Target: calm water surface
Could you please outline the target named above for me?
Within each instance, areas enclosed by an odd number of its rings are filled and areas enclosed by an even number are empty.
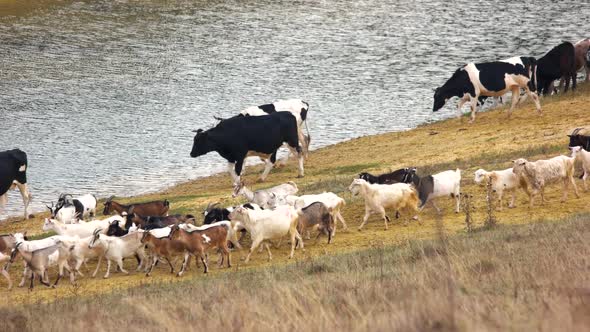
[[[469,61],[485,61],[517,55],[539,56],[563,40],[575,41],[590,35],[589,6],[586,2],[535,1],[533,5],[512,2],[438,1],[251,1],[229,2],[177,1],[109,1],[44,2],[37,10],[9,10],[0,6],[0,150],[19,147],[29,154],[29,181],[34,198],[33,209],[39,210],[61,192],[129,195],[148,192],[225,169],[225,161],[215,153],[196,159],[189,158],[193,134],[190,130],[214,126],[213,116],[231,116],[247,106],[270,102],[277,99],[299,97],[311,103],[309,122],[315,148],[363,135],[403,130],[454,115],[454,103],[439,113],[432,114],[432,89],[442,84],[457,67]],[[0,217],[23,210],[18,192],[10,193],[8,211]]]

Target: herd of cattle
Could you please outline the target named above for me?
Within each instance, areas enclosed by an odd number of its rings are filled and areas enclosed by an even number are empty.
[[[304,134],[310,104],[297,98],[248,108],[232,118],[220,119],[215,127],[207,130],[197,129],[190,155],[196,157],[215,151],[228,161],[233,184],[233,197],[243,196],[248,202],[239,206],[219,207],[217,202],[206,207],[201,227],[193,215],[169,215],[170,204],[167,200],[123,205],[109,197],[104,203],[103,216],[114,215],[97,220],[98,199],[93,195],[60,195],[56,204],[46,205],[51,215],[44,220],[43,229],[58,234],[39,240],[29,240],[25,233],[0,235],[0,263],[7,263],[1,272],[13,287],[8,271],[11,263],[21,257],[25,266],[20,286],[24,285],[28,277],[32,290],[35,279],[50,287],[47,268],[57,266],[59,272],[54,287],[67,269],[71,283],[84,274],[79,270],[88,260],[97,259],[97,265],[92,276],[97,274],[103,257],[107,262],[105,278],[109,277],[112,262],[122,273],[128,273],[123,266],[123,259],[134,258],[138,261],[137,271],[143,270],[149,276],[157,262],[165,262],[174,274],[174,256],[182,256],[183,260],[177,276],[184,275],[192,255],[208,272],[208,252],[214,248],[219,254],[218,264],[231,266],[230,248],[240,249],[244,234],[249,234],[251,243],[245,262],[257,248],[266,249],[271,260],[270,244],[279,245],[282,238],[288,237],[291,249],[289,257],[293,257],[296,248],[302,248],[312,231],[317,232],[316,239],[325,234],[330,244],[335,236],[338,220],[346,230],[347,225],[341,213],[347,202],[333,192],[297,196],[298,186],[292,181],[270,188],[252,191],[241,180],[244,161],[247,156],[258,156],[266,163],[260,180],[264,181],[277,161],[277,150],[285,144],[291,154],[297,157],[299,178],[305,175],[303,167],[311,139],[308,131]],[[554,92],[553,81],[563,78],[566,92],[571,78],[575,89],[577,71],[584,66],[586,70],[586,81],[590,78],[590,38],[572,45],[566,42],[554,48],[538,60],[532,57],[516,57],[501,61],[466,65],[458,69],[442,87],[436,89],[433,110],[438,111],[450,97],[459,97],[459,111],[466,100],[471,102],[473,121],[477,105],[487,97],[500,97],[506,92],[513,92],[511,111],[519,100],[521,89],[532,98],[539,112],[541,108],[537,92],[545,94]],[[437,210],[435,198],[450,197],[455,200],[455,213],[460,211],[461,169],[450,170],[427,176],[418,176],[416,168],[408,167],[377,176],[364,172],[353,179],[348,189],[355,196],[361,196],[365,203],[365,214],[358,229],[362,229],[372,214],[378,214],[384,221],[386,230],[390,220],[385,211],[391,208],[399,219],[404,212],[406,222],[410,219],[419,220],[418,214],[429,203]],[[504,191],[512,195],[508,207],[514,208],[516,189],[526,191],[531,207],[538,194],[543,202],[545,185],[558,182],[563,183],[563,200],[567,199],[569,185],[579,197],[574,177],[574,166],[576,159],[582,163],[584,187],[590,170],[590,128],[578,128],[569,135],[571,156],[562,155],[549,159],[532,162],[522,158],[513,161],[513,168],[497,171],[476,170],[474,180],[477,184],[489,184],[497,195],[502,209]],[[0,208],[5,204],[8,190],[19,188],[25,207],[24,218],[28,218],[28,206],[32,198],[27,186],[27,154],[19,149],[0,152]]]

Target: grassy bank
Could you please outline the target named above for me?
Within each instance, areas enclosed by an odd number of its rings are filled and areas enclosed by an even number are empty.
[[[191,329],[208,331],[237,330],[251,331],[266,330],[280,331],[365,330],[441,331],[454,330],[468,331],[479,330],[521,331],[540,330],[580,331],[590,327],[590,295],[587,258],[590,253],[590,214],[583,214],[561,220],[516,226],[500,226],[492,230],[432,240],[410,240],[392,247],[375,241],[371,249],[304,260],[285,266],[222,274],[203,279],[192,277],[176,283],[162,282],[134,287],[111,294],[87,298],[78,295],[49,304],[39,304],[1,309],[0,329],[7,331],[35,330],[41,327],[48,330],[59,330],[67,326],[69,330],[115,330],[122,326],[131,331],[154,330],[184,330],[189,325]]]
[[[239,259],[242,253],[233,253],[235,268],[230,271],[213,269],[211,276],[204,277],[200,271],[191,270],[188,278],[175,278],[160,266],[150,279],[138,273],[127,276],[116,274],[109,280],[82,278],[77,289],[65,284],[54,290],[39,287],[30,293],[24,289],[6,290],[4,280],[0,278],[0,297],[5,299],[0,305],[25,304],[55,301],[64,298],[92,297],[102,294],[146,287],[141,285],[168,283],[183,283],[188,279],[197,286],[209,279],[220,278],[230,280],[239,280],[237,272],[246,270],[267,271],[292,263],[299,264],[321,257],[353,253],[377,246],[394,246],[422,239],[432,239],[436,232],[436,214],[430,209],[425,209],[420,215],[423,225],[413,221],[405,228],[399,220],[391,224],[389,231],[384,231],[383,223],[376,217],[372,218],[362,232],[355,231],[364,212],[363,200],[350,196],[346,189],[355,175],[361,171],[379,172],[409,166],[418,166],[420,175],[460,167],[463,171],[462,191],[473,195],[474,221],[480,227],[486,217],[484,189],[472,183],[473,172],[478,168],[495,169],[510,167],[512,159],[520,157],[535,159],[568,153],[566,134],[574,127],[590,123],[590,88],[585,84],[573,95],[543,99],[544,117],[536,116],[533,105],[528,103],[517,109],[510,120],[503,109],[479,114],[476,123],[472,124],[455,119],[425,125],[410,131],[363,137],[313,151],[306,165],[306,178],[295,180],[303,193],[313,193],[325,190],[336,192],[348,201],[343,214],[350,228],[344,232],[340,226],[333,244],[327,245],[323,239],[318,244],[308,240],[305,252],[297,251],[292,262],[287,259],[288,249],[286,245],[273,251],[273,262],[267,262],[265,254],[255,254],[252,261],[245,266]],[[224,173],[182,184],[154,194],[121,199],[125,202],[165,198],[171,201],[172,213],[190,213],[198,215],[208,203],[218,201],[225,205],[235,204],[242,201],[231,198],[231,186],[229,176]],[[590,212],[589,197],[580,187],[581,198],[576,199],[571,192],[567,203],[560,203],[561,187],[554,185],[547,189],[548,204],[530,209],[527,205],[526,195],[519,193],[516,208],[495,212],[496,217],[502,225],[534,224],[542,220],[560,220],[577,213]],[[266,184],[256,184],[255,180],[261,169],[256,167],[248,169],[246,180],[255,190],[292,180],[297,173],[293,164],[272,171]],[[0,233],[28,230],[30,235],[45,236],[41,229],[43,215],[39,214],[36,218],[25,221],[12,219],[0,224]],[[452,235],[465,233],[464,214],[452,214],[452,201],[443,198],[439,204],[443,209],[443,219],[447,233]],[[20,269],[18,265],[11,268],[14,280]]]

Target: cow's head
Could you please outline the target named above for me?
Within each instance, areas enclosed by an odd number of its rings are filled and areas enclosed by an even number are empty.
[[[196,134],[194,138],[194,141],[190,156],[194,158],[205,154],[209,152],[210,151],[209,146],[209,136],[207,131],[203,131],[202,129],[197,129],[199,130],[193,131],[197,133]]]
[[[434,97],[433,112],[435,112],[441,109],[445,104],[448,99],[444,94],[442,89],[440,88],[442,87],[439,87],[435,89],[434,93]]]

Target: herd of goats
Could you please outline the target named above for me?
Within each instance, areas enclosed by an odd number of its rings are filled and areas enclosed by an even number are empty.
[[[175,272],[175,257],[183,257],[177,276],[182,276],[188,267],[190,258],[194,256],[197,266],[202,262],[204,273],[208,272],[208,254],[212,249],[219,254],[218,265],[231,267],[230,249],[241,249],[243,236],[248,233],[252,242],[244,262],[248,262],[255,249],[267,250],[269,260],[272,259],[270,245],[279,246],[282,238],[289,238],[291,259],[295,250],[304,248],[304,238],[327,236],[329,245],[334,238],[338,221],[346,229],[347,225],[341,213],[346,201],[332,192],[296,196],[299,187],[292,181],[269,188],[252,191],[239,178],[243,165],[226,150],[233,146],[223,146],[223,151],[218,151],[231,165],[230,173],[234,181],[232,197],[243,196],[248,202],[238,206],[220,207],[218,203],[207,205],[201,227],[193,215],[169,215],[170,203],[166,200],[129,204],[122,204],[110,198],[104,202],[103,219],[97,219],[98,199],[89,193],[78,197],[62,193],[55,204],[48,206],[51,216],[43,221],[43,231],[57,234],[38,240],[28,240],[26,232],[0,235],[0,263],[5,263],[2,273],[12,288],[9,268],[19,257],[24,263],[24,271],[19,287],[24,286],[28,278],[32,290],[35,279],[47,286],[56,286],[67,270],[72,284],[78,276],[84,276],[80,268],[90,260],[98,260],[92,276],[96,276],[104,258],[107,264],[105,278],[109,277],[112,263],[116,263],[118,271],[127,274],[122,261],[127,258],[138,260],[137,271],[144,271],[148,277],[159,261]],[[348,189],[353,195],[364,198],[365,212],[358,230],[363,228],[373,213],[382,217],[386,230],[390,221],[385,209],[395,210],[396,218],[404,216],[404,225],[411,219],[419,220],[418,215],[429,202],[437,211],[436,198],[449,197],[455,200],[455,213],[460,211],[461,170],[448,170],[433,175],[419,176],[414,168],[402,168],[390,173],[376,175],[361,173],[353,179]],[[529,161],[523,158],[515,159],[511,168],[497,171],[477,170],[474,175],[474,183],[489,185],[498,198],[500,210],[504,205],[503,198],[505,193],[511,194],[510,208],[514,207],[516,191],[521,189],[529,196],[529,205],[533,206],[535,197],[539,195],[543,203],[546,184],[559,183],[563,184],[563,200],[566,200],[570,185],[579,198],[574,173],[576,160],[582,165],[584,188],[590,169],[590,128],[578,128],[569,135],[571,156],[560,155],[547,160]],[[252,124],[254,129],[243,131],[245,136],[254,131],[258,138],[261,128],[268,123],[283,126],[291,132],[287,135],[276,130],[280,145],[272,144],[273,154],[246,146],[233,145],[243,159],[252,151],[267,159],[263,180],[276,160],[276,149],[286,141],[299,157],[305,156],[310,139],[303,134],[302,126],[310,105],[300,100],[289,100],[250,108],[235,118],[222,119],[213,132],[198,130],[191,156],[195,157],[214,150],[211,143],[219,144],[225,134],[231,131],[228,141],[235,142],[236,128],[245,128]],[[15,178],[10,180],[9,186],[21,188],[26,182],[26,154],[22,163],[15,163]],[[58,267],[58,276],[53,285],[49,282],[48,267]],[[277,117],[277,113],[289,113],[288,117]],[[206,144],[208,148],[198,148],[196,144]],[[248,136],[238,142],[251,142]],[[484,67],[473,66],[474,70],[482,71]],[[13,150],[4,152],[18,156]],[[292,125],[293,117],[297,126]]]

